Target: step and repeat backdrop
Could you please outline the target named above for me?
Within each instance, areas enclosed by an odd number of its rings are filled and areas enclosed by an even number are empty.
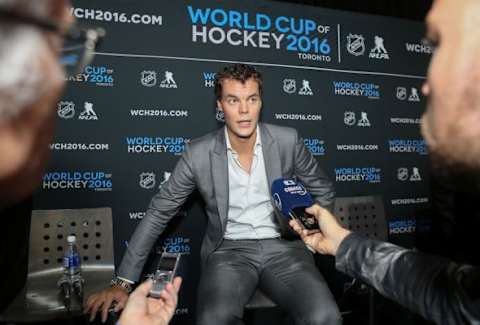
[[[427,104],[421,91],[432,49],[423,43],[423,25],[416,22],[336,11],[313,7],[265,1],[103,1],[74,1],[72,13],[80,25],[103,27],[108,33],[98,48],[94,61],[76,76],[68,78],[66,93],[58,104],[57,136],[51,148],[53,158],[35,198],[35,209],[112,207],[113,213],[115,261],[118,266],[133,231],[144,215],[150,199],[168,178],[187,142],[224,125],[217,113],[213,90],[215,73],[228,63],[241,62],[255,65],[264,75],[262,121],[296,128],[304,139],[305,144],[334,182],[338,196],[383,195],[390,241],[407,246],[414,246],[416,237],[430,231],[429,206],[429,175],[430,165],[427,148],[420,134],[420,118]],[[184,323],[194,318],[195,292],[199,274],[199,249],[206,221],[200,196],[195,193],[158,241],[153,251],[181,252],[186,254],[185,281],[177,313]]]

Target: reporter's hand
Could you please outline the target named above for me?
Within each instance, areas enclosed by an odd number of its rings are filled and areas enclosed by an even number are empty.
[[[111,306],[115,301],[116,304],[114,310],[117,312],[125,307],[128,298],[128,294],[126,290],[118,286],[112,286],[90,296],[88,298],[85,304],[84,311],[85,314],[90,313],[90,321],[94,320],[97,312],[101,310],[101,319],[103,323],[107,320],[109,310]]]
[[[162,291],[159,299],[151,298],[147,297],[152,286],[152,281],[148,280],[141,284],[137,289],[133,291],[128,300],[125,309],[122,313],[119,322],[122,325],[134,325],[138,324],[153,325],[167,325],[173,316],[177,305],[178,293],[182,280],[180,277],[176,277],[172,283],[168,283]]]
[[[350,231],[342,227],[331,213],[317,204],[314,205],[304,210],[308,213],[314,215],[318,222],[321,231],[315,230],[306,230],[294,219],[290,220],[289,224],[300,236],[305,243],[316,251],[322,254],[332,255],[335,256],[339,245],[348,234],[350,234]]]

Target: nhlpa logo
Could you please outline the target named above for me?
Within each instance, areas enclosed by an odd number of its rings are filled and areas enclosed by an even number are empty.
[[[347,51],[351,54],[355,56],[359,56],[364,54],[365,52],[365,44],[363,35],[357,34],[349,34],[347,37]]]
[[[361,117],[357,125],[363,127],[370,127],[371,125],[366,112],[361,112]]]
[[[139,183],[140,187],[141,187],[145,189],[153,189],[156,183],[155,174],[152,172],[144,172],[140,174],[140,178]]]
[[[98,120],[98,116],[97,115],[93,109],[93,104],[89,102],[85,102],[84,105],[84,111],[80,114],[79,119],[82,120]]]
[[[310,82],[307,80],[302,80],[302,88],[300,89],[298,94],[301,95],[307,95],[312,96],[313,94],[313,92],[310,86]]]
[[[420,175],[419,170],[417,167],[413,167],[412,174],[410,177],[410,181],[420,181],[422,180]]]
[[[156,85],[157,83],[157,73],[154,71],[149,71],[145,70],[141,72],[141,84],[146,87],[152,87]]]
[[[74,102],[68,101],[62,101],[57,104],[57,113],[60,118],[67,119],[73,118],[75,114],[75,106]]]
[[[370,51],[369,58],[380,59],[389,59],[389,56],[387,51],[385,48],[384,44],[384,40],[382,37],[376,36],[375,36],[374,40],[375,44],[375,47]]]
[[[411,88],[411,93],[409,97],[408,96],[408,101],[417,102],[421,101],[420,100],[418,92],[418,89],[414,87]]]
[[[161,186],[166,183],[169,179],[171,175],[171,173],[166,171],[163,174],[163,179],[160,184],[159,187],[159,188],[163,187]]]
[[[296,81],[293,79],[284,79],[283,82],[283,89],[286,93],[291,94],[295,93],[296,91]]]
[[[164,76],[165,77],[161,82],[160,87],[163,88],[177,88],[177,84],[174,79],[173,77],[173,73],[169,71],[165,71]]]

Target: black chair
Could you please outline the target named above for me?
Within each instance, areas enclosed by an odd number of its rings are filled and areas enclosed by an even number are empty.
[[[369,238],[385,241],[388,239],[388,231],[384,206],[382,197],[378,195],[371,196],[337,197],[335,203],[334,214],[341,225],[346,228],[361,234]],[[372,325],[375,324],[375,295],[376,293],[374,289],[361,283],[355,279],[353,279],[343,284],[344,290],[343,297],[347,298],[350,294],[368,296],[368,324]],[[351,313],[352,311],[341,307],[343,314]]]
[[[387,227],[384,207],[382,199],[378,194],[373,196],[337,197],[335,202],[334,214],[341,225],[346,228],[361,234],[367,237],[386,241],[388,237]]]
[[[257,288],[253,295],[245,306],[244,323],[250,325],[276,324],[281,325],[292,324],[286,312],[279,308],[262,290]]]

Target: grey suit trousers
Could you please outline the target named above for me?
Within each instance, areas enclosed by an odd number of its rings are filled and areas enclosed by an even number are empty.
[[[293,318],[296,324],[341,324],[341,317],[337,306],[322,276],[316,267],[312,255],[300,240],[289,241],[281,239],[265,239],[261,240],[224,240],[220,246],[209,256],[202,273],[198,291],[197,304],[197,324],[208,325],[243,324],[242,318],[245,305],[259,286],[266,294]]]

